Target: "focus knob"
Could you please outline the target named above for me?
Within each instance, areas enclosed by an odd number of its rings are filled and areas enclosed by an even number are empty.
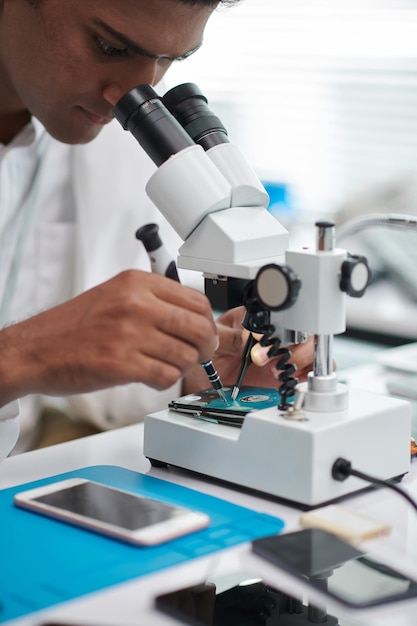
[[[260,269],[255,279],[255,291],[259,300],[268,310],[275,311],[283,310],[292,306],[296,300],[301,286],[301,281],[297,274],[289,266],[283,265],[269,264]]]
[[[366,257],[357,255],[349,255],[348,259],[343,262],[341,269],[340,289],[352,297],[362,297],[370,280],[371,274]]]

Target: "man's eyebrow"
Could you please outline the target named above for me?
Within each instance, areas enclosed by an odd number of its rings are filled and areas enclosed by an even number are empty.
[[[158,55],[145,50],[136,43],[101,20],[95,20],[95,23],[113,37],[119,41],[122,45],[138,55],[154,59],[163,59],[171,61],[180,61],[186,59],[197,51],[202,46],[202,41],[194,48],[179,56]]]

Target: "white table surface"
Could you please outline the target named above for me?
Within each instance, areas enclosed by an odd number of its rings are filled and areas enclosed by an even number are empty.
[[[144,577],[71,601],[8,623],[19,625],[36,625],[51,621],[69,624],[85,624],[109,626],[167,626],[179,623],[154,609],[154,599],[157,594],[200,582],[209,578],[242,570],[262,576],[266,582],[290,593],[302,593],[303,587],[251,553],[249,543]],[[142,453],[143,424],[139,424],[8,458],[0,466],[0,489],[5,488],[91,465],[116,465],[174,482],[222,498],[240,505],[281,517],[286,522],[285,532],[298,529],[300,511],[268,498],[228,487],[177,469],[154,469]],[[391,525],[392,531],[388,536],[368,542],[368,546],[387,556],[392,564],[417,577],[417,514],[405,500],[389,490],[384,489],[355,495],[344,502],[344,506],[356,511],[363,512]],[[341,626],[414,626],[417,622],[417,599],[363,611],[349,611],[333,603],[327,603],[329,612],[339,617]],[[385,391],[385,370],[375,363],[343,372],[343,377],[349,381],[352,387],[364,387],[378,393]],[[401,486],[417,499],[417,462],[413,461],[410,472],[402,481]]]

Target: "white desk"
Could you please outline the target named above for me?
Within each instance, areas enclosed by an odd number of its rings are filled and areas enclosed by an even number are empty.
[[[190,584],[195,584],[209,577],[242,570],[256,573],[270,583],[290,593],[300,591],[300,587],[265,562],[251,554],[250,546],[245,544],[222,552],[96,593],[8,623],[22,626],[54,621],[70,624],[105,626],[167,626],[179,623],[153,609],[154,595]],[[285,532],[298,529],[299,511],[265,498],[235,490],[200,478],[176,469],[153,469],[142,454],[143,425],[136,425],[9,458],[0,467],[0,489],[91,465],[104,464],[117,465],[175,482],[256,510],[279,516],[286,521]],[[354,496],[344,503],[351,509],[364,512],[392,525],[393,532],[387,537],[372,541],[372,545],[391,558],[392,562],[417,577],[417,514],[404,499],[388,490],[379,490]],[[341,626],[393,626],[414,626],[416,622],[417,599],[408,602],[360,612],[350,612],[328,603],[329,612],[339,617]],[[374,381],[375,391],[383,391],[383,369],[375,365],[353,371],[349,377],[354,386],[362,386],[368,381]],[[410,474],[403,479],[402,486],[417,499],[417,462],[413,463]]]

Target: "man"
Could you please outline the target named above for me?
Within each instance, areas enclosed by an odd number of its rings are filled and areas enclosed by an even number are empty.
[[[241,312],[229,312],[216,327],[207,299],[200,293],[149,272],[149,264],[133,234],[140,225],[152,221],[160,221],[164,239],[174,251],[179,241],[143,195],[143,187],[153,168],[137,144],[112,122],[112,108],[121,96],[139,83],[158,84],[171,64],[194,53],[202,44],[204,28],[218,1],[205,0],[0,0],[0,237],[0,322],[4,327],[0,332],[0,407],[22,397],[22,435],[32,435],[40,396],[71,397],[77,415],[91,420],[102,429],[142,418],[148,411],[162,408],[183,390],[200,389],[208,385],[200,364],[214,355],[224,382],[233,383],[244,341],[240,328]],[[254,367],[246,380],[253,384],[272,384],[274,374]],[[301,366],[310,358],[303,348],[299,352]]]

